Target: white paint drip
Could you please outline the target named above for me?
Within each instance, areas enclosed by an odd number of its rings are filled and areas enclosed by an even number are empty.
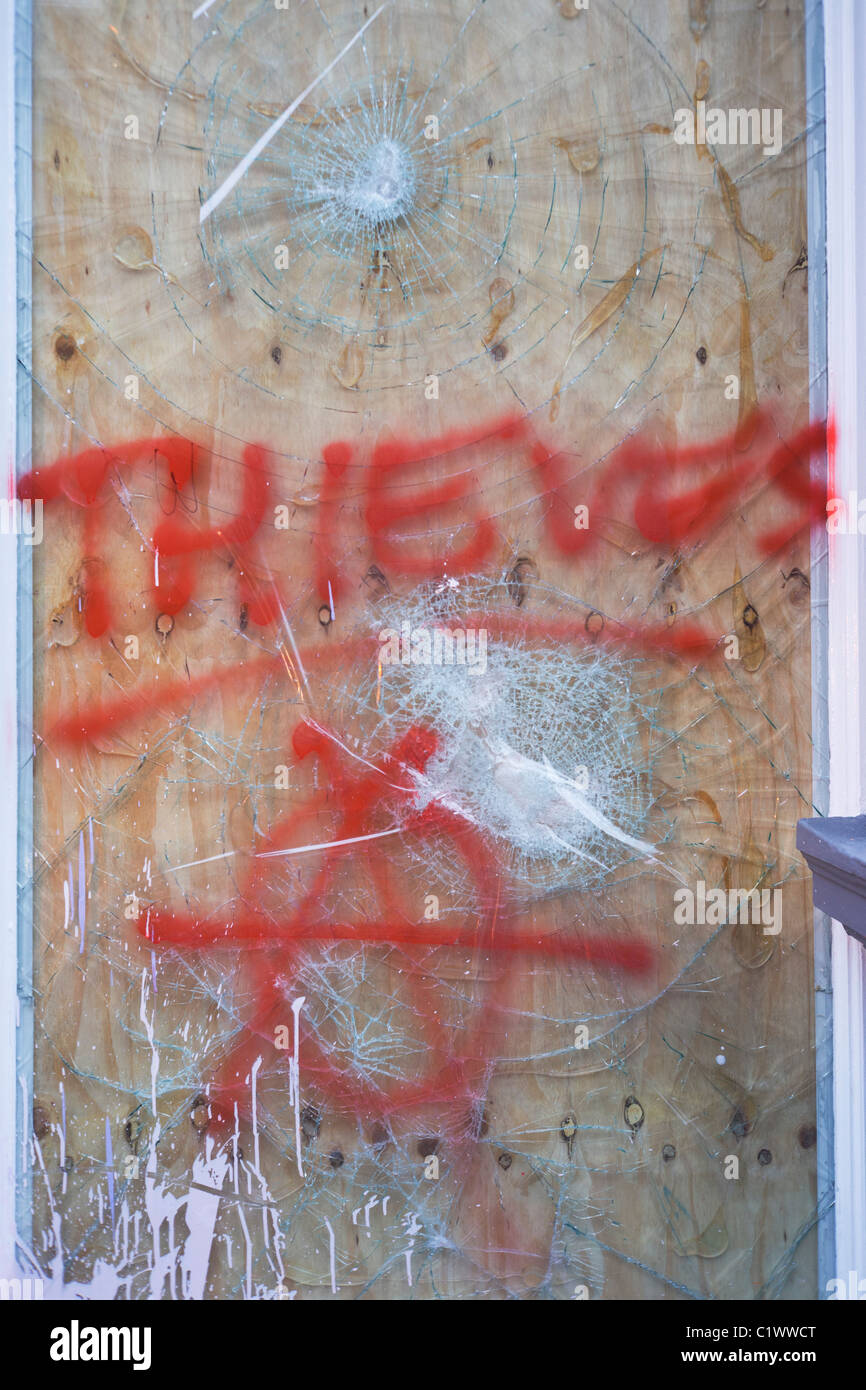
[[[252,1243],[243,1205],[238,1204],[238,1215],[245,1241],[246,1249],[246,1299],[251,1300],[253,1295],[252,1282]]]
[[[80,935],[79,953],[83,953],[85,942],[86,908],[86,881],[84,835],[82,830],[79,835],[78,876],[78,912]]]
[[[235,1194],[239,1194],[239,1118],[237,1101],[234,1104],[234,1118],[235,1122],[232,1147],[233,1153],[233,1184]]]
[[[157,1101],[157,1079],[159,1068],[159,1054],[155,1045],[153,1021],[148,1019],[146,1011],[146,997],[147,969],[142,969],[140,1017],[144,1025],[152,1055],[151,1060],[151,1098],[152,1112],[155,1118],[158,1114]]]
[[[66,1157],[67,1122],[66,1107],[65,1084],[61,1081],[59,1085],[61,1100],[61,1129],[59,1139],[59,1153],[61,1169],[63,1170],[62,1193],[65,1194],[67,1189],[67,1174],[65,1169]]]
[[[293,1055],[289,1061],[289,1102],[294,1106],[295,1114],[295,1134],[297,1167],[299,1176],[304,1177],[302,1161],[300,1091],[299,1050],[299,1018],[300,1012],[305,1002],[305,996],[300,996],[292,1002],[291,1006],[294,1017],[294,1048]]]
[[[111,1217],[112,1231],[115,1227],[115,1184],[113,1151],[109,1116],[105,1115],[105,1140],[106,1162],[108,1182],[109,1202]]]
[[[324,1222],[329,1234],[329,1262],[331,1290],[335,1295],[337,1291],[336,1276],[335,1237],[332,1225],[326,1216]]]
[[[411,1262],[415,1236],[424,1228],[418,1223],[416,1213],[412,1212],[404,1219],[402,1224],[406,1225],[409,1242],[405,1255],[408,1287],[413,1287],[413,1282]]]
[[[214,1141],[205,1137],[205,1155],[198,1155],[193,1163],[190,1188],[186,1200],[186,1222],[189,1233],[183,1249],[184,1292],[185,1298],[200,1300],[205,1297],[207,1277],[221,1197],[212,1192],[201,1191],[206,1186],[221,1191],[229,1168],[229,1160],[225,1153],[216,1154]]]
[[[251,1095],[251,1104],[254,1150],[254,1170],[261,1179],[259,1131],[257,1107],[257,1075],[264,1059],[259,1054],[252,1066],[250,1075]]]

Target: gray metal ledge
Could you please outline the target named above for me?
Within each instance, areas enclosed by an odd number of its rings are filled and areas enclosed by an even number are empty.
[[[843,924],[848,932],[866,945],[866,815],[854,817],[836,817],[801,819],[797,827],[797,846],[806,859],[813,876],[813,897],[815,906]]]

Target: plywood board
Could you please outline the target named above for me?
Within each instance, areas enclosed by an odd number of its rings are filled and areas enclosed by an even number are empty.
[[[410,0],[385,7],[222,0],[206,5],[35,3],[33,469],[22,491],[44,502],[44,541],[35,548],[35,1029],[32,1247],[52,1290],[133,1298],[812,1298],[816,1288],[811,906],[794,823],[812,809],[808,460],[822,451],[821,428],[810,431],[803,18],[801,4],[497,0]],[[688,115],[752,110],[733,143],[682,142]],[[230,173],[367,23],[203,221]],[[470,642],[470,661],[434,660],[433,635],[444,628]]]

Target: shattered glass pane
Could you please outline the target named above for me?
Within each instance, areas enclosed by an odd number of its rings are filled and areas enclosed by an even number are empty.
[[[794,828],[812,809],[811,544],[825,427],[810,416],[806,110],[803,4],[425,0],[385,5],[218,0],[190,15],[174,4],[35,3],[33,449],[18,491],[44,507],[44,543],[34,547],[33,1055],[21,1069],[34,1120],[20,1177],[22,1243],[49,1296],[136,1299],[785,1299],[817,1296],[812,899]]]

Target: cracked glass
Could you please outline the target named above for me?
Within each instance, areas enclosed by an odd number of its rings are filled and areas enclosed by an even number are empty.
[[[20,1230],[28,1268],[54,1297],[145,1299],[785,1299],[817,1297],[816,1057],[811,893],[794,826],[813,813],[813,540],[826,431],[811,399],[808,143],[805,6],[776,0],[427,2],[216,0],[203,4],[33,1],[33,217],[21,225],[34,287],[26,361],[33,438],[18,483],[44,531],[32,550],[32,706],[21,924],[24,938]]]

